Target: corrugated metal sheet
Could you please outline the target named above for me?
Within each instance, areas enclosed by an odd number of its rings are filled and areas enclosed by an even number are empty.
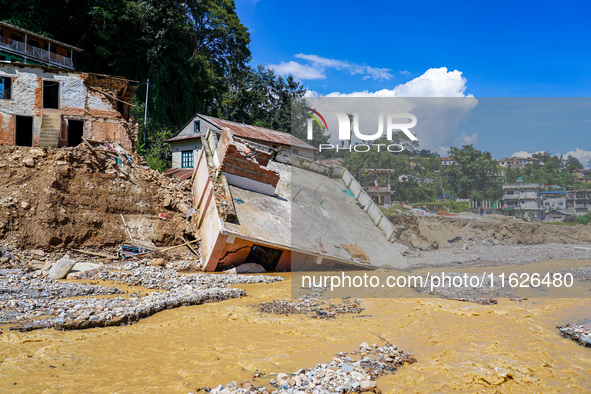
[[[186,140],[196,139],[200,139],[200,138],[205,135],[202,133],[198,134],[191,134],[193,135],[174,137],[164,141],[165,142],[172,142]]]
[[[163,174],[171,176],[182,179],[190,179],[192,176],[194,169],[171,168],[164,171],[163,170]]]
[[[220,129],[227,128],[236,136],[257,141],[262,141],[264,142],[310,150],[318,150],[315,147],[287,133],[261,127],[244,124],[216,118],[204,115],[198,115],[207,121],[213,124]]]

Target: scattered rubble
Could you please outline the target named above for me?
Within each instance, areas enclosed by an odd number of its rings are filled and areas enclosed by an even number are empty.
[[[573,278],[573,279],[587,282],[591,282],[591,265],[587,266],[581,267],[577,267],[565,270],[550,273],[552,275],[556,273],[564,274],[568,273],[572,274]]]
[[[568,323],[563,326],[557,326],[563,336],[571,339],[586,347],[591,347],[591,328],[581,325],[577,325]]]
[[[276,392],[281,393],[326,393],[330,392],[339,393],[368,392],[378,393],[382,391],[377,387],[375,380],[381,375],[394,373],[398,367],[417,362],[417,360],[386,341],[382,347],[375,344],[370,345],[364,342],[359,347],[359,352],[346,353],[342,352],[335,356],[330,363],[318,364],[313,368],[302,369],[291,374],[279,373],[268,384],[272,387],[256,386],[256,382],[243,381],[242,383],[232,382],[225,386],[221,385],[213,389],[207,387],[201,390],[215,394],[260,393]],[[260,373],[254,375],[260,377]]]
[[[34,148],[7,146],[0,147],[0,187],[2,191],[0,198],[0,238],[15,248],[52,250],[57,248],[82,246],[95,248],[119,244],[132,236],[164,246],[182,242],[182,235],[194,237],[194,232],[186,218],[191,206],[190,181],[167,177],[148,167],[141,156],[127,152],[115,143],[87,142],[73,148]],[[121,214],[126,218],[129,229],[122,224]],[[157,219],[160,213],[165,213],[166,220]]]

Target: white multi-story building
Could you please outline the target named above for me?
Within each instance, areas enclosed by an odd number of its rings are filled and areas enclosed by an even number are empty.
[[[543,165],[539,159],[531,157],[524,158],[522,157],[513,157],[509,158],[504,158],[498,161],[499,165],[504,168],[510,167],[517,168],[523,168],[529,165]]]
[[[543,208],[542,203],[542,199],[540,193],[545,185],[538,183],[517,183],[515,184],[507,184],[502,186],[503,194],[503,211],[509,216],[526,216],[540,219]]]

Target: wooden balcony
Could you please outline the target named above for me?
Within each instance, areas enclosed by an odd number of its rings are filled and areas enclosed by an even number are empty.
[[[14,54],[23,56],[24,58],[28,58],[53,65],[73,69],[73,62],[72,58],[49,52],[49,51],[29,45],[25,45],[24,43],[5,37],[0,37],[0,48],[8,51]]]
[[[73,52],[79,52],[83,50],[67,44],[39,35],[35,33],[0,21],[0,52],[8,53],[23,58],[24,62],[31,61],[62,68],[74,69],[73,58]]]

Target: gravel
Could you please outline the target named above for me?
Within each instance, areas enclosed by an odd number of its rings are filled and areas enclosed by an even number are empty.
[[[411,252],[405,257],[412,268],[433,267],[441,267],[459,265],[463,267],[476,266],[522,265],[534,262],[554,260],[566,260],[591,259],[591,249],[590,245],[558,244],[553,243],[537,245],[508,245],[500,244],[494,245],[492,241],[485,244],[481,242],[471,241],[464,242],[460,241],[449,246],[429,251]]]
[[[29,273],[19,269],[0,269],[0,324],[11,324],[10,330],[27,331],[44,328],[69,329],[77,329],[128,324],[166,309],[217,301],[246,296],[245,290],[227,286],[248,283],[271,283],[284,279],[280,277],[199,273],[193,274],[180,274],[173,268],[147,266],[149,260],[118,265],[109,265],[97,273],[98,278],[136,286],[140,285],[151,289],[158,290],[144,296],[133,293],[129,294],[111,286],[92,285],[74,282],[57,281],[47,278],[47,273],[40,270]]]
[[[330,363],[318,364],[312,368],[303,369],[292,373],[281,373],[273,374],[274,378],[269,383],[269,387],[261,386],[255,386],[255,382],[243,381],[240,385],[234,381],[224,386],[220,385],[212,389],[207,387],[203,389],[213,394],[266,393],[274,391],[280,393],[331,393],[374,392],[382,392],[376,387],[375,380],[381,375],[393,373],[400,366],[418,361],[395,346],[386,341],[382,347],[375,344],[370,345],[364,342],[359,347],[359,352],[340,353],[334,357]]]
[[[261,312],[279,315],[306,314],[313,313],[313,317],[320,319],[336,318],[338,314],[359,314],[365,309],[360,306],[361,300],[357,299],[351,302],[349,299],[343,299],[340,304],[331,303],[328,300],[316,298],[309,298],[291,300],[275,300],[271,302],[263,302],[256,307]]]

